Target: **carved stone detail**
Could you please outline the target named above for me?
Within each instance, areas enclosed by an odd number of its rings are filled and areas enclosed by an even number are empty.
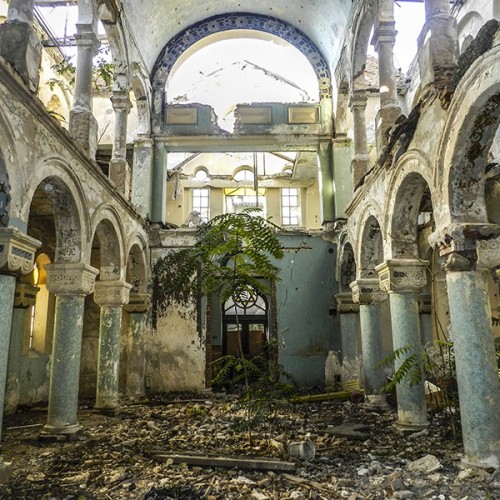
[[[359,313],[359,304],[354,302],[352,293],[340,293],[335,296],[336,302],[336,308],[339,313]]]
[[[121,280],[114,280],[112,281],[98,281],[95,283],[94,300],[99,306],[122,306],[128,303],[130,291],[133,286]]]
[[[413,259],[393,259],[385,262],[377,266],[376,270],[379,275],[380,285],[381,289],[388,292],[416,292],[426,286],[427,280],[426,269],[429,263],[428,261]]]
[[[44,266],[47,272],[47,286],[48,290],[56,295],[88,295],[94,291],[95,279],[99,272],[97,269],[82,263],[55,263]]]
[[[36,300],[36,296],[40,288],[37,287],[28,283],[19,283],[16,285],[14,307],[17,308],[25,308],[34,307]]]
[[[41,242],[19,231],[18,229],[9,227],[10,228],[0,228],[0,271],[4,271],[14,273],[29,274],[33,269],[36,249],[41,246]]]
[[[367,305],[373,303],[379,303],[385,301],[387,298],[387,293],[379,288],[379,280],[375,279],[365,279],[361,278],[349,284],[353,292],[352,295],[353,301],[362,305]]]
[[[132,313],[144,313],[148,310],[150,302],[150,295],[145,293],[131,293],[129,299],[128,303],[124,307],[125,311]]]

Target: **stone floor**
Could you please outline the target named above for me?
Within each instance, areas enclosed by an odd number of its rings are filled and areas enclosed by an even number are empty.
[[[432,414],[430,428],[416,436],[401,436],[394,432],[395,411],[379,413],[368,410],[362,405],[341,401],[295,404],[280,412],[276,419],[267,419],[265,427],[252,429],[253,444],[249,444],[247,431],[241,428],[246,416],[233,397],[202,393],[158,396],[140,404],[125,405],[119,418],[107,417],[93,413],[89,403],[82,402],[79,415],[85,431],[80,439],[69,442],[48,442],[37,439],[46,415],[46,407],[25,408],[14,415],[5,418],[1,454],[5,462],[12,461],[12,476],[0,489],[0,498],[19,499],[290,499],[413,499],[463,500],[500,499],[500,478],[498,472],[460,468],[461,451],[460,438],[455,442],[449,423],[451,418],[442,412]],[[203,458],[204,464],[190,465],[176,462],[171,453]],[[231,468],[210,464],[217,457],[238,459],[238,465]],[[273,468],[275,463],[290,466],[296,469],[280,471]],[[271,470],[258,470],[252,464],[258,463]],[[289,457],[290,451],[303,457]]]

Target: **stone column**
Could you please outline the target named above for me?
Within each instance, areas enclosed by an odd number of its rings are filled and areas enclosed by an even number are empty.
[[[77,416],[82,334],[85,296],[93,292],[95,280],[98,270],[82,263],[53,263],[45,266],[47,273],[47,289],[56,296],[54,326],[53,346],[51,360],[51,366],[47,423],[42,431],[41,438],[65,437],[69,439],[81,430]]]
[[[418,300],[419,308],[420,320],[421,342],[423,346],[433,341],[432,314],[432,296],[429,294],[420,294]]]
[[[3,312],[0,324],[0,433],[2,424],[5,399],[5,391],[7,375],[7,368],[11,334],[16,285],[16,274],[29,274],[33,269],[35,258],[35,250],[42,244],[38,241],[13,228],[0,228],[0,302]]]
[[[131,171],[126,159],[127,137],[127,123],[128,117],[131,107],[131,103],[128,95],[128,91],[114,91],[111,99],[115,115],[115,131],[112,157],[109,166],[109,178],[115,185],[118,190],[124,194],[126,199],[130,198]]]
[[[500,463],[500,420],[497,415],[500,404],[500,384],[497,371],[488,287],[489,271],[500,264],[500,237],[491,238],[500,233],[500,227],[492,224],[471,224],[460,228],[455,227],[446,231],[447,235],[454,233],[454,240],[442,237],[441,254],[447,258],[445,265],[451,324],[451,337],[454,347],[464,449],[465,455],[463,461],[467,464],[489,467],[498,467]],[[479,240],[486,237],[491,239]]]
[[[340,317],[341,345],[342,360],[341,371],[341,381],[342,389],[346,391],[360,390],[361,368],[361,350],[358,339],[359,311],[359,304],[354,303],[352,293],[340,293],[336,295],[337,311]]]
[[[324,224],[335,220],[334,205],[334,190],[333,167],[333,160],[332,141],[320,141],[318,149],[318,175],[321,200],[321,223]]]
[[[404,380],[397,384],[398,421],[396,427],[403,432],[416,432],[428,426],[424,384],[425,380],[422,364],[422,350],[418,304],[418,293],[426,284],[426,268],[429,262],[413,259],[396,259],[387,261],[379,265],[376,269],[379,275],[381,289],[388,292],[390,302],[393,345],[394,350],[410,347],[410,351],[396,358],[394,363],[396,372],[410,356],[415,356],[415,369],[419,371],[420,381]]]
[[[39,290],[36,286],[26,283],[18,283],[16,287],[15,294],[10,345],[9,349],[5,400],[4,413],[14,413],[18,406],[20,397],[20,388],[21,366],[24,338],[28,314],[35,305],[36,301],[36,295]]]
[[[381,0],[379,4],[378,19],[376,25],[372,42],[378,54],[380,95],[380,109],[377,115],[377,148],[380,153],[388,141],[387,133],[394,125],[401,112],[398,102],[393,54],[396,35],[394,16],[394,0]]]
[[[449,0],[425,0],[426,22],[418,40],[419,50],[418,56],[421,84],[422,88],[431,83],[439,90],[443,89],[451,82],[459,55],[457,19],[450,15]]]
[[[350,105],[353,116],[354,126],[354,157],[352,161],[352,170],[354,191],[357,188],[361,180],[368,170],[369,160],[367,139],[366,122],[365,114],[367,102],[366,90],[355,90],[351,96]]]
[[[144,378],[145,370],[145,360],[144,337],[148,322],[148,313],[150,297],[149,294],[131,293],[128,304],[123,307],[129,315],[128,360],[126,384],[126,395],[137,400],[145,394]]]
[[[9,4],[7,21],[2,26],[0,33],[0,56],[4,58],[11,63],[24,82],[32,92],[36,92],[38,88],[40,69],[42,46],[33,28],[33,18],[34,0],[10,0]]]
[[[95,287],[94,300],[101,308],[99,335],[99,347],[97,377],[97,388],[95,410],[108,415],[117,416],[120,408],[119,399],[119,369],[121,332],[123,305],[129,301],[129,293],[132,286],[122,281],[97,281]]]
[[[166,223],[166,203],[167,181],[167,152],[163,143],[155,143],[154,148],[153,170],[151,196],[151,222],[156,223]]]
[[[359,304],[359,315],[361,334],[362,360],[364,376],[364,386],[368,407],[383,409],[387,408],[386,396],[378,393],[385,385],[385,377],[383,368],[376,365],[382,360],[382,343],[380,323],[380,304],[387,299],[387,294],[379,289],[379,280],[367,278],[360,278],[350,284],[353,294],[353,301]]]
[[[149,219],[151,214],[152,192],[153,151],[153,140],[148,137],[138,137],[134,142],[134,160],[132,174],[132,184],[131,201],[140,215],[145,218]]]
[[[93,58],[97,53],[100,43],[97,37],[95,23],[89,24],[76,24],[77,32],[75,36],[77,48],[77,62],[73,109],[70,111],[69,124],[69,131],[71,135],[87,152],[91,158],[95,158],[95,154],[97,149],[97,139],[98,127],[97,122],[92,112],[92,64]]]

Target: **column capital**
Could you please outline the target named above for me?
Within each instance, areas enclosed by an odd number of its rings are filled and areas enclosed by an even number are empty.
[[[353,91],[350,96],[349,102],[349,106],[352,111],[356,108],[366,108],[368,98],[367,97],[366,90],[364,89],[359,89]]]
[[[340,293],[335,295],[337,312],[342,313],[359,313],[359,303],[354,302],[352,293]]]
[[[12,227],[0,228],[0,272],[28,274],[33,270],[35,258],[35,251],[41,246],[41,242],[23,233],[17,229]]]
[[[84,296],[88,295],[94,291],[95,279],[99,272],[98,270],[88,265],[81,263],[55,263],[44,266],[47,272],[47,289],[55,295],[63,295]]]
[[[400,293],[405,292],[416,292],[424,287],[427,282],[426,270],[429,264],[428,261],[416,259],[390,259],[376,267],[376,270],[379,275],[380,287],[383,291]]]
[[[378,279],[360,278],[351,283],[350,287],[353,291],[352,295],[354,303],[358,303],[361,305],[366,305],[374,303],[381,303],[387,299],[387,293],[380,288]]]
[[[122,91],[114,91],[110,99],[112,103],[114,111],[118,111],[123,110],[129,113],[132,106],[132,104],[129,98],[128,92]]]
[[[395,29],[395,21],[380,21],[374,30],[374,34],[371,43],[373,45],[378,53],[379,45],[385,43],[393,45],[395,44],[396,36],[398,32]]]
[[[154,145],[154,139],[148,136],[144,136],[138,135],[133,139],[134,148],[152,148]]]
[[[150,302],[150,298],[151,298],[150,294],[144,293],[130,293],[128,304],[125,304],[124,308],[126,312],[133,313],[144,313],[148,310]]]
[[[443,268],[448,271],[467,271],[474,270],[478,268],[489,269],[493,269],[500,265],[500,225],[488,223],[475,223],[471,224],[452,224],[442,229],[436,231],[430,236],[429,241],[430,244],[439,248],[440,256],[447,258]]]
[[[129,301],[129,296],[132,285],[120,280],[112,280],[108,281],[95,281],[94,301],[100,306],[122,306]]]
[[[83,24],[77,23],[76,26],[77,32],[74,36],[77,47],[89,47],[92,51],[93,54],[96,54],[101,44],[91,24]]]
[[[34,307],[36,300],[36,296],[40,288],[34,285],[27,283],[18,283],[16,286],[14,304],[14,308],[25,308]]]

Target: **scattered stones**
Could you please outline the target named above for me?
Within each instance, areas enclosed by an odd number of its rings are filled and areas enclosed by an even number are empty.
[[[1,453],[13,461],[12,474],[0,487],[0,499],[20,499],[111,498],[121,500],[157,500],[202,498],[214,500],[329,499],[383,499],[480,500],[498,497],[498,475],[475,469],[456,470],[462,447],[449,438],[449,431],[441,418],[431,417],[430,431],[419,438],[398,435],[391,429],[397,414],[389,412],[378,413],[348,402],[335,401],[294,405],[261,428],[252,427],[250,444],[244,413],[234,403],[234,398],[215,397],[210,401],[200,401],[199,395],[162,395],[162,400],[123,406],[120,418],[112,419],[92,412],[90,403],[78,413],[87,440],[75,442],[37,442],[37,433],[40,426],[17,430],[5,430]],[[226,468],[209,463],[203,465],[155,459],[159,453],[195,457],[241,458],[238,466]],[[242,463],[267,460],[286,461],[295,446],[297,453],[293,473],[244,467]],[[6,427],[42,423],[46,420],[46,409],[19,413],[12,417],[6,416]],[[439,458],[427,455],[430,450],[439,450]],[[174,402],[177,397],[182,398],[182,404]]]

